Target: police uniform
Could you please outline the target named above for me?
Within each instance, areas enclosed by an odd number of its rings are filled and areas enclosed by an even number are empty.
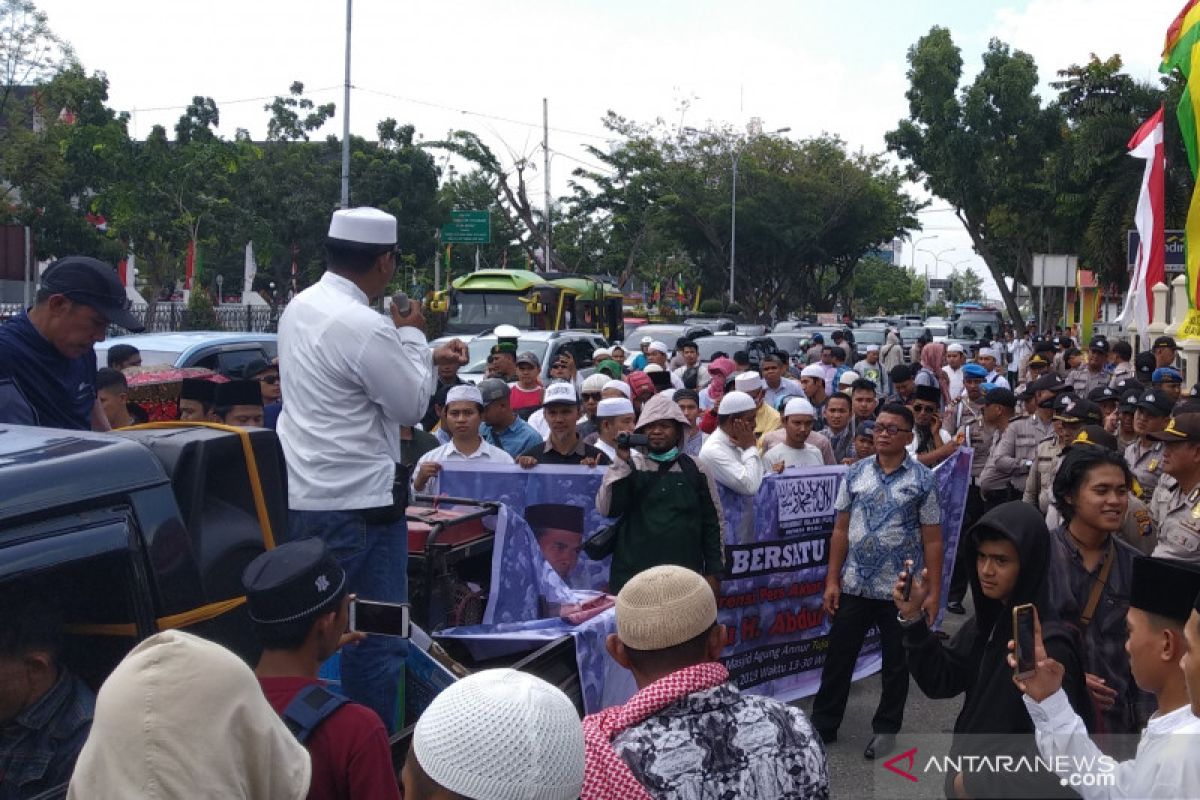
[[[1070,371],[1066,380],[1072,387],[1072,391],[1079,396],[1084,397],[1091,393],[1094,389],[1101,388],[1108,386],[1111,380],[1109,374],[1102,369],[1093,373],[1086,363]]]
[[[1054,478],[1062,457],[1062,449],[1057,436],[1051,436],[1039,442],[1036,448],[1033,467],[1029,471],[1022,499],[1026,502],[1037,506],[1042,514],[1047,513],[1052,499],[1051,490]]]
[[[1151,501],[1150,510],[1158,529],[1158,542],[1153,552],[1153,556],[1177,559],[1200,565],[1200,484],[1184,491],[1173,477],[1164,475],[1159,483]],[[1173,418],[1165,430],[1149,436],[1160,446],[1167,442],[1200,441],[1200,422],[1195,415],[1186,415],[1181,423]]]
[[[1151,497],[1162,476],[1163,441],[1159,435],[1151,435],[1152,444],[1144,446],[1140,438],[1125,448],[1124,456],[1138,482],[1144,491],[1144,497]],[[1136,399],[1134,405],[1144,413],[1159,417],[1170,416],[1174,403],[1161,389],[1144,390]]]

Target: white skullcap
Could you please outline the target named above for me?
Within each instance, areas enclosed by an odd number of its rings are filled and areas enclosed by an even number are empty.
[[[458,401],[468,401],[483,406],[484,402],[480,391],[475,385],[456,385],[449,389],[446,396],[446,405]]]
[[[720,403],[718,411],[718,415],[727,415],[757,410],[757,405],[752,397],[742,391],[733,391],[725,394]]]
[[[867,345],[865,352],[869,353],[872,352],[880,352],[880,346],[875,344],[870,344],[872,345]]]
[[[633,415],[635,412],[632,404],[630,400],[626,398],[607,398],[601,400],[598,405],[595,415],[598,418],[608,418],[626,415]]]
[[[372,245],[394,245],[398,242],[397,231],[397,219],[392,215],[370,206],[334,211],[328,231],[328,238],[351,242]]]
[[[640,341],[640,344],[646,345],[650,345],[653,341],[650,336],[643,336]]]
[[[824,380],[825,376],[825,372],[822,366],[816,364],[812,364],[803,368],[801,372],[801,377],[809,377]]]
[[[649,346],[649,350],[655,351],[669,355],[671,351],[667,348],[666,344],[660,341],[652,341]]]
[[[605,386],[611,380],[605,373],[597,372],[587,377],[583,382],[581,387],[581,391],[590,393],[601,392]]]
[[[815,410],[811,403],[805,398],[793,397],[787,403],[785,407],[783,416],[786,417],[794,415],[806,415],[811,417],[815,417]]]
[[[611,353],[610,349],[606,348],[598,348],[593,351],[593,360],[597,362],[610,357]]]
[[[602,387],[602,392],[611,389],[621,392],[626,398],[631,398],[631,389],[627,382],[611,379]]]
[[[965,353],[965,348],[960,344],[954,343],[947,346],[947,353]]]
[[[656,372],[661,372],[665,371],[661,365],[652,363],[646,365],[641,371],[648,374]]]
[[[543,396],[543,406],[554,404],[565,404],[578,405],[578,397],[573,384],[565,382],[551,384],[545,388]]]
[[[491,800],[574,800],[581,795],[584,771],[584,742],[582,725],[572,702],[562,691],[534,675],[510,669],[491,669],[472,674],[450,685],[436,697],[417,722],[412,739],[413,756],[433,782],[450,791],[467,797]]]
[[[854,370],[848,370],[843,373],[839,380],[839,386],[848,386],[861,377]]]
[[[717,620],[717,609],[714,595],[706,580],[694,571],[676,565],[662,565],[642,571],[628,581],[616,598],[616,622],[618,638],[628,647],[638,650],[663,650],[690,640],[709,630]]]
[[[764,383],[759,373],[754,371],[747,371],[736,376],[735,383],[736,391],[749,393],[763,388]]]
[[[992,348],[989,347],[979,348],[978,357],[990,357],[994,359],[997,358],[996,351]]]

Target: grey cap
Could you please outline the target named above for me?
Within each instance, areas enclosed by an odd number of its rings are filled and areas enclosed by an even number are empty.
[[[482,397],[485,406],[495,401],[508,398],[510,395],[510,389],[507,383],[501,379],[493,378],[489,378],[480,382],[477,387]]]
[[[536,367],[540,367],[540,360],[537,355],[530,351],[526,351],[519,354],[516,359],[516,364],[519,365],[523,363],[530,364]]]

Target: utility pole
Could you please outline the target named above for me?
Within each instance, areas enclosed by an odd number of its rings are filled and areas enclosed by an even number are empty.
[[[341,187],[340,206],[343,210],[349,207],[350,147],[350,129],[349,114],[350,110],[351,38],[352,0],[346,0],[345,70],[344,83],[342,155],[341,164]]]
[[[548,99],[543,97],[543,143],[544,165],[544,183],[545,191],[544,206],[545,210],[544,259],[544,271],[553,271],[552,250],[552,210],[551,193],[550,154],[548,144]]]

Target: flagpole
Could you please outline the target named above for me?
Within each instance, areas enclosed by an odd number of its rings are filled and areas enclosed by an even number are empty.
[[[340,207],[344,209],[349,208],[350,149],[350,114],[351,38],[352,0],[346,0],[345,71],[343,109],[343,132],[341,162],[341,188]]]

